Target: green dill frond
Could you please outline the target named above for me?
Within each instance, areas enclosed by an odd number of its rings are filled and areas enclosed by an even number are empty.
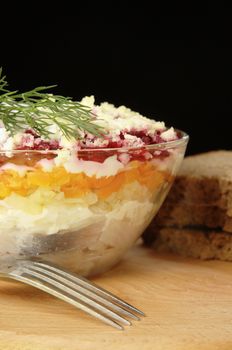
[[[37,87],[29,91],[21,93],[17,91],[11,91],[7,89],[8,84],[5,76],[2,75],[2,68],[0,68],[0,117],[6,129],[13,135],[22,130],[27,128],[31,128],[39,135],[48,139],[52,134],[49,130],[49,126],[56,124],[60,130],[67,139],[75,138],[76,139],[81,139],[81,131],[87,132],[100,137],[105,133],[102,127],[94,123],[94,116],[89,107],[85,106],[78,102],[74,101],[69,97],[65,97],[45,92],[49,89],[53,88],[57,85]]]

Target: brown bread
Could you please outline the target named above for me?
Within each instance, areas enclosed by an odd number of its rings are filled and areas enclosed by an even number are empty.
[[[152,244],[156,251],[169,252],[173,252],[186,257],[191,257],[203,259],[216,259],[228,261],[232,261],[232,234],[221,231],[216,231],[212,230],[204,231],[202,229],[190,228],[183,228],[183,229],[167,227],[158,227],[153,234],[153,240],[155,236],[155,239]],[[148,236],[145,237],[148,239]]]
[[[184,161],[174,184],[158,214],[145,232],[143,236],[145,244],[152,245],[156,250],[163,251],[171,251],[186,256],[204,259],[218,259],[232,261],[232,151],[213,151],[207,153],[186,157]]]
[[[213,151],[198,155],[186,157],[183,162],[182,166],[174,184],[167,198],[155,219],[156,226],[175,226],[181,228],[191,225],[192,226],[198,225],[210,228],[218,228],[226,232],[232,232],[232,151]]]

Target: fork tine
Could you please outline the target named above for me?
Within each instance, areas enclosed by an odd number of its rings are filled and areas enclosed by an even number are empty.
[[[82,301],[69,295],[70,294],[63,292],[65,291],[60,292],[59,288],[56,288],[54,285],[50,286],[49,283],[45,284],[44,285],[44,280],[34,279],[32,275],[26,276],[24,276],[12,273],[8,276],[16,280],[27,284],[37,288],[50,294],[70,304],[92,316],[93,316],[107,324],[119,330],[124,330],[123,326],[122,326],[117,322],[113,320],[106,316],[105,316],[91,308]]]
[[[34,265],[41,266],[45,267],[44,268],[57,273],[76,283],[76,282],[80,285],[91,291],[96,293],[101,296],[108,299],[109,301],[114,302],[120,305],[126,309],[137,313],[141,315],[141,316],[145,316],[145,314],[140,310],[128,303],[111,293],[106,290],[105,289],[98,286],[94,283],[81,276],[78,276],[63,269],[62,270],[49,262],[46,262],[46,263],[34,261]]]
[[[30,268],[34,271],[40,272],[44,274],[49,277],[53,277],[57,281],[62,283],[68,287],[70,287],[74,290],[79,292],[83,295],[90,297],[93,300],[97,301],[97,302],[102,304],[114,311],[124,315],[130,317],[135,320],[139,320],[139,317],[131,312],[112,302],[100,295],[86,288],[79,284],[79,280],[77,277],[75,282],[54,271],[47,269],[43,266],[43,267],[36,265],[33,264]]]
[[[106,315],[106,316],[124,324],[125,325],[131,325],[131,322],[127,320],[113,311],[98,303],[89,297],[83,294],[76,290],[74,290],[58,281],[52,277],[50,275],[49,277],[44,274],[43,273],[32,270],[30,267],[24,266],[23,271],[28,277],[39,279],[40,282],[45,282],[49,284],[50,286],[54,286],[62,292],[64,291],[70,298],[83,302],[96,310],[102,314]]]

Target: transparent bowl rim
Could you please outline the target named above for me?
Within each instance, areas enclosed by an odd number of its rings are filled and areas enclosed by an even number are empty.
[[[147,150],[164,150],[183,145],[188,143],[189,139],[189,135],[185,132],[179,129],[174,129],[180,136],[181,137],[176,140],[174,140],[160,143],[156,144],[147,145],[136,147],[130,147],[108,148],[88,148],[84,149],[76,150],[77,153],[88,152],[126,152],[130,151]],[[63,148],[65,149],[53,150],[1,150],[0,148],[0,155],[11,154],[32,153],[43,154],[55,154],[65,150],[69,151],[70,150],[71,152],[71,149]]]

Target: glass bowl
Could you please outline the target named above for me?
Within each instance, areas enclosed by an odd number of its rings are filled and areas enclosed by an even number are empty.
[[[138,148],[86,149],[79,151],[64,150],[50,151],[0,151],[0,257],[6,257],[12,255],[20,258],[32,257],[54,262],[70,270],[86,276],[99,274],[109,269],[117,263],[140,236],[158,211],[168,192],[183,159],[188,141],[188,135],[178,130],[179,140]]]

